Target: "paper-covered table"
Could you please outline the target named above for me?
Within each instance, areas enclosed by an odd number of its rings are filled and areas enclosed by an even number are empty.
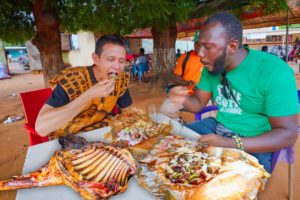
[[[20,189],[17,193],[16,200],[51,200],[55,199],[64,200],[79,200],[81,199],[78,193],[66,186],[50,186],[48,187],[40,187],[28,189]],[[25,174],[36,170],[48,162],[55,151],[61,147],[57,139],[49,142],[44,143],[30,147],[28,149],[22,173]],[[155,199],[155,197],[140,186],[139,186],[135,176],[129,182],[129,186],[125,192],[112,197],[111,199],[114,200],[120,199],[125,200],[139,199],[148,200]],[[187,128],[182,126],[176,120],[171,120],[167,117],[163,115],[159,114],[151,117],[156,121],[165,122],[170,122],[173,128],[173,133],[187,136],[193,139],[197,139],[199,135]],[[104,135],[111,130],[111,127],[103,127],[105,128],[98,129],[80,134],[78,135],[86,138],[88,142],[95,141],[106,141]]]

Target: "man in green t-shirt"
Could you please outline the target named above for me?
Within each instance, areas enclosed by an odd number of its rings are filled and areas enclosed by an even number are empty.
[[[169,94],[170,100],[177,104],[182,104],[187,111],[198,112],[205,107],[210,99],[213,98],[219,110],[216,118],[209,118],[186,125],[190,128],[203,135],[199,140],[201,143],[205,143],[216,146],[242,149],[258,158],[259,162],[264,165],[266,170],[270,172],[271,157],[273,152],[285,147],[293,145],[297,139],[298,113],[299,108],[298,103],[296,83],[293,72],[287,64],[275,56],[262,52],[242,47],[242,26],[238,19],[232,15],[227,13],[219,13],[207,19],[202,29],[199,41],[201,47],[198,53],[205,66],[198,88],[193,96],[188,96],[188,92],[187,88],[183,86],[179,86],[172,88]]]

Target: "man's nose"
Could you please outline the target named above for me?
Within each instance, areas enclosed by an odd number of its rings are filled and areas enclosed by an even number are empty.
[[[113,67],[111,67],[115,70],[118,70],[119,68],[119,66],[117,65],[113,65]]]
[[[113,69],[118,70],[120,68],[120,64],[117,60],[116,63],[115,61],[112,67]]]
[[[197,56],[204,57],[204,47],[201,45],[198,50],[197,54],[199,55]]]

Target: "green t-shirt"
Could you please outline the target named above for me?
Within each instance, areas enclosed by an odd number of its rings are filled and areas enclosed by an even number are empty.
[[[222,124],[227,128],[243,136],[250,137],[259,135],[272,129],[267,117],[281,117],[293,115],[299,113],[297,90],[295,78],[293,71],[285,62],[273,55],[250,49],[248,55],[236,68],[226,74],[226,78],[229,80],[232,93],[235,97],[228,100],[222,95],[221,90],[223,87],[220,82],[220,75],[211,75],[205,67],[200,82],[197,86],[200,89],[208,92],[212,92],[213,97],[219,109],[216,120]]]

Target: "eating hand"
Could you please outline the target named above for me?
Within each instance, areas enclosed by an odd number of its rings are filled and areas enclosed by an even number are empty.
[[[93,86],[87,91],[88,93],[88,95],[91,99],[96,98],[103,97],[107,97],[110,93],[114,91],[115,79],[110,79],[106,80],[100,81],[98,83]]]

